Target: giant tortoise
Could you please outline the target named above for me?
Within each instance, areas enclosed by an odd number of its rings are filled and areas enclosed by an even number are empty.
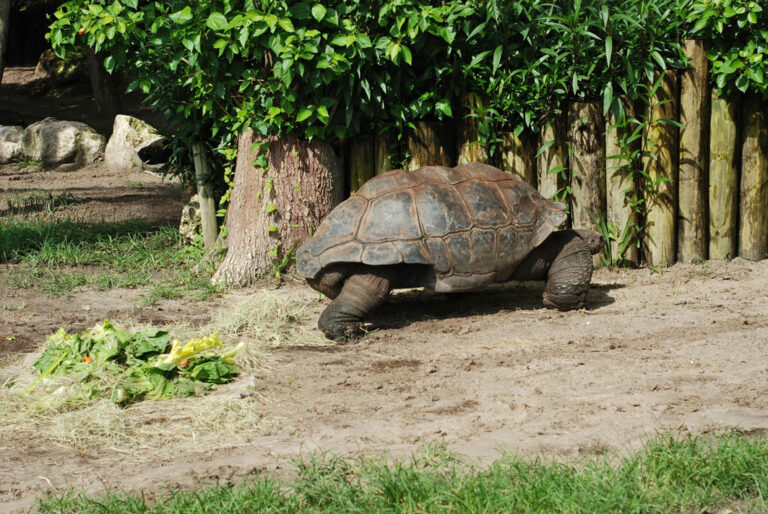
[[[513,280],[547,280],[542,302],[545,306],[565,310],[583,307],[593,271],[592,254],[599,252],[605,242],[598,233],[586,230],[555,230],[566,220],[565,205],[547,199],[518,177],[488,165],[472,163],[454,167],[428,166],[411,171],[395,170],[374,177],[328,215],[311,238],[297,250],[297,269],[311,287],[334,300],[321,315],[317,326],[331,339],[344,340],[360,336],[365,317],[384,300],[392,289],[422,286],[437,292],[459,292],[479,289],[492,283]]]

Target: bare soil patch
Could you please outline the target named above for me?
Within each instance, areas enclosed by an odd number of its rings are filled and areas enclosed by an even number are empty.
[[[631,450],[656,430],[672,428],[699,433],[730,427],[753,432],[768,429],[768,305],[765,301],[768,262],[733,261],[674,266],[659,275],[646,270],[597,270],[587,310],[562,313],[541,308],[542,284],[511,284],[472,294],[435,295],[417,291],[399,292],[376,313],[373,332],[358,342],[325,346],[279,347],[268,350],[268,364],[259,376],[244,378],[263,401],[263,419],[242,437],[218,432],[216,447],[127,452],[110,449],[56,445],[30,430],[0,440],[0,511],[25,511],[43,491],[75,486],[96,494],[106,488],[149,491],[254,475],[291,473],[293,459],[317,448],[346,456],[385,451],[404,457],[432,440],[443,441],[473,464],[487,464],[508,450],[556,457]],[[164,301],[154,307],[137,307],[140,290],[78,291],[62,299],[31,290],[0,286],[0,367],[19,360],[61,325],[71,331],[84,329],[108,317],[123,323],[152,322],[159,325],[184,321],[198,325],[208,321],[214,311],[264,289],[265,284],[206,302]],[[145,174],[123,176],[95,167],[73,173],[0,168],[0,210],[9,196],[33,189],[71,191],[79,201],[63,206],[63,214],[99,216],[115,221],[132,216],[155,216],[158,221],[176,219],[179,207],[175,188]],[[306,305],[310,329],[327,302],[297,280],[274,292]],[[12,266],[0,264],[0,274],[10,273]]]

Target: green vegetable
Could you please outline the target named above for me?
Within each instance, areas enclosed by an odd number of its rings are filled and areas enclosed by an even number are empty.
[[[212,335],[204,338],[194,338],[189,340],[183,347],[178,340],[173,340],[171,350],[169,354],[160,356],[157,361],[159,363],[168,363],[177,365],[186,359],[189,359],[207,350],[224,346],[219,338],[219,334],[216,333]]]
[[[110,397],[114,402],[125,405],[146,399],[155,399],[202,394],[210,390],[213,385],[229,382],[237,376],[238,370],[232,359],[243,347],[243,343],[222,354],[212,352],[224,346],[217,333],[203,338],[194,338],[183,344],[177,340],[172,341],[168,332],[157,330],[131,332],[118,329],[108,320],[80,334],[69,334],[62,328],[48,338],[46,350],[33,365],[41,374],[25,391],[30,394],[49,377],[66,376],[78,385],[68,390],[59,388],[38,398],[38,406],[44,410],[58,407],[66,403],[86,401],[99,397]],[[179,366],[184,361],[185,367]]]

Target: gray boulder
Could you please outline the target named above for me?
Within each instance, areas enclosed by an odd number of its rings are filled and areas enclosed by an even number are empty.
[[[179,231],[182,238],[185,242],[189,243],[193,242],[195,236],[202,233],[202,225],[200,207],[197,195],[193,195],[187,204],[183,207]]]
[[[55,166],[72,163],[78,166],[82,166],[94,163],[103,155],[106,139],[86,124],[79,122],[58,120],[54,118],[47,118],[29,126],[24,130],[21,143],[23,156],[34,161],[41,161],[50,166]]]
[[[117,115],[114,121],[113,132],[106,146],[104,160],[107,166],[118,168],[133,168],[144,169],[156,167],[147,163],[146,155],[152,154],[162,150],[162,146],[165,140],[153,127],[139,119],[125,115]]]
[[[21,141],[24,129],[19,126],[0,126],[0,164],[5,164],[16,158],[21,157]]]

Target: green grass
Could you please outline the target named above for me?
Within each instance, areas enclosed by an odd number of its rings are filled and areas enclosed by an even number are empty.
[[[388,463],[381,459],[365,459],[353,462],[326,456],[314,456],[298,465],[298,476],[289,483],[272,479],[248,480],[236,485],[202,486],[193,490],[168,491],[152,496],[109,493],[100,499],[70,491],[40,499],[37,507],[40,512],[210,513],[263,512],[503,512],[633,513],[702,512],[726,508],[739,512],[768,512],[768,439],[727,432],[711,438],[660,436],[650,441],[637,453],[619,460],[615,457],[560,463],[541,458],[532,460],[507,455],[482,471],[463,465],[439,447],[431,447],[426,454],[407,463]]]
[[[159,226],[140,220],[117,223],[87,223],[69,220],[48,220],[43,217],[12,217],[0,221],[0,263],[18,264],[8,272],[6,280],[10,285],[20,288],[36,288],[55,296],[67,294],[80,287],[99,290],[115,288],[153,286],[144,300],[144,304],[153,304],[163,298],[178,298],[188,296],[201,299],[207,298],[220,292],[210,284],[211,265],[197,271],[192,270],[202,260],[203,252],[199,247],[183,245],[176,227]]]

